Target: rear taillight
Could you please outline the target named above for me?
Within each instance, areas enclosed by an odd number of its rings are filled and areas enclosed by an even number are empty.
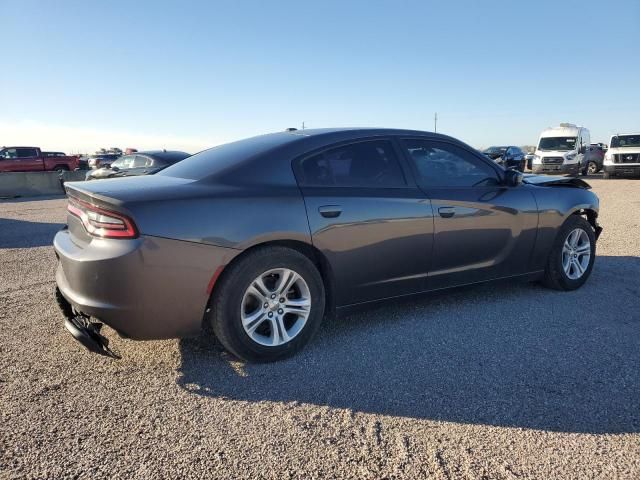
[[[70,197],[68,205],[68,212],[80,219],[88,233],[94,236],[104,238],[132,239],[138,236],[137,230],[132,220],[120,213],[100,208],[83,201]]]

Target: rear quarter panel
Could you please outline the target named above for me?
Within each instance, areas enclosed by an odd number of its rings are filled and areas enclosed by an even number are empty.
[[[124,207],[131,212],[139,229],[143,234],[244,250],[257,244],[275,240],[294,240],[311,243],[310,233],[303,199],[297,186],[261,187],[231,187],[212,187],[209,194],[180,198],[142,202],[125,203]],[[193,193],[202,193],[203,187],[198,187]]]

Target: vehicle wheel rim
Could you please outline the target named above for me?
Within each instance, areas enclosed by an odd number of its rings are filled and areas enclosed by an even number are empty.
[[[570,232],[564,243],[562,251],[562,265],[565,273],[569,279],[575,280],[581,278],[586,271],[589,265],[591,254],[591,245],[589,237],[586,231],[580,228],[577,228]]]
[[[303,330],[311,310],[311,297],[309,288],[303,277],[293,270],[285,268],[279,268],[266,271],[253,280],[243,295],[241,310],[241,319],[244,330],[253,341],[263,346],[274,347],[286,344],[292,340]]]
[[[595,163],[590,163],[588,168],[588,172],[591,173],[596,173],[597,167]]]

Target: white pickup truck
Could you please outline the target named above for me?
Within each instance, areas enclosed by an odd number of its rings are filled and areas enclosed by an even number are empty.
[[[609,178],[617,176],[640,176],[640,132],[633,134],[618,134],[611,137],[609,148],[604,157],[604,178]]]

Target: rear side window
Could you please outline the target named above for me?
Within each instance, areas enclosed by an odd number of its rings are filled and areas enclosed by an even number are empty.
[[[299,163],[299,181],[302,185],[309,186],[368,187],[377,188],[406,187],[406,181],[392,144],[385,140],[375,140],[355,143],[334,148],[304,159]]]
[[[468,187],[494,185],[499,184],[499,178],[495,170],[489,165],[462,148],[448,143],[418,139],[406,139],[403,143],[415,165],[420,182],[426,187]]]

